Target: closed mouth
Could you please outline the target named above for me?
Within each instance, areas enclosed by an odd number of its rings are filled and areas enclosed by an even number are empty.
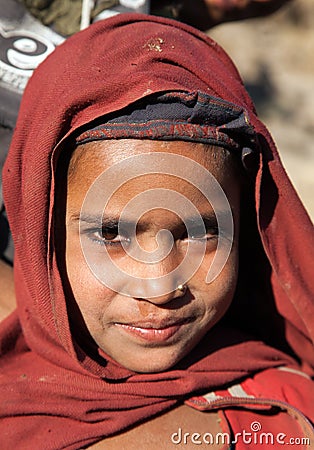
[[[173,336],[186,324],[192,320],[190,319],[181,319],[183,320],[171,321],[162,321],[158,323],[154,322],[126,323],[116,323],[115,325],[120,328],[127,333],[144,340],[152,342],[161,342],[169,340]]]

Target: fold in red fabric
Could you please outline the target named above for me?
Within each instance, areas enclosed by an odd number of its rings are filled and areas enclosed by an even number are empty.
[[[163,18],[132,14],[118,16],[98,23],[68,39],[36,70],[25,91],[16,128],[3,175],[4,197],[15,245],[15,278],[17,310],[0,325],[1,350],[0,373],[1,399],[0,408],[2,448],[46,449],[81,448],[163,412],[192,395],[226,385],[268,368],[285,365],[299,365],[310,374],[314,366],[313,281],[312,268],[313,242],[312,225],[284,170],[270,134],[257,117],[251,101],[233,64],[223,50],[206,35],[186,25]],[[131,104],[152,94],[176,91],[190,93],[198,91],[231,103],[244,110],[257,138],[260,154],[260,163],[256,177],[254,218],[257,224],[255,240],[242,251],[239,288],[227,317],[206,336],[193,353],[167,372],[155,374],[135,374],[121,367],[99,351],[97,357],[81,348],[70,327],[62,278],[56,259],[53,220],[56,186],[59,182],[56,170],[59,155],[71,148],[76,136],[89,127],[94,127],[95,119],[118,112]]]

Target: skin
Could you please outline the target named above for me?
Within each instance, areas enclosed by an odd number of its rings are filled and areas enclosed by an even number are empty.
[[[198,439],[198,444],[190,438],[195,432],[199,433],[203,438],[209,432],[214,436],[219,436],[224,431],[221,426],[221,419],[216,411],[201,412],[185,405],[181,405],[176,408],[139,425],[118,435],[112,436],[101,441],[89,447],[89,449],[102,450],[126,449],[131,450],[145,449],[158,450],[167,450],[175,448],[183,448],[189,450],[193,450],[202,443],[201,448],[205,446],[213,450],[221,450],[222,446],[221,441],[217,443],[215,441],[209,444],[201,441],[202,437]],[[181,428],[181,442],[178,444],[172,442],[171,437],[173,434],[178,432],[178,428]],[[173,438],[180,439],[178,435]]]
[[[126,140],[93,142],[78,147],[70,163],[67,189],[66,222],[66,263],[68,280],[74,299],[91,337],[104,352],[124,367],[137,372],[161,372],[170,368],[188,354],[225,313],[232,300],[237,282],[240,187],[228,162],[223,158],[216,155],[200,143],[144,141],[128,139]],[[212,283],[207,284],[205,278],[217,247],[217,232],[210,228],[204,235],[195,237],[187,235],[181,220],[175,213],[163,208],[150,209],[150,204],[145,205],[146,211],[137,222],[137,236],[140,246],[147,251],[155,251],[157,233],[163,229],[171,231],[174,239],[173,247],[167,256],[157,263],[149,264],[135,260],[126,254],[121,244],[127,237],[107,229],[102,235],[92,223],[81,223],[81,231],[79,225],[80,212],[86,194],[94,180],[105,170],[128,157],[141,154],[151,154],[155,152],[184,156],[194,160],[212,173],[224,190],[232,209],[235,227],[235,234],[231,253],[219,275]],[[104,260],[104,246],[117,265],[140,279],[160,277],[174,270],[184,257],[189,243],[196,252],[200,243],[205,241],[206,251],[197,271],[187,282],[187,291],[183,294],[175,288],[181,280],[170,279],[167,292],[161,295],[154,296],[154,286],[149,291],[137,291],[138,295],[124,295],[109,288],[98,280],[88,266],[83,253],[80,238],[99,264]],[[129,181],[114,193],[106,208],[106,217],[119,217],[125,205],[137,195],[149,189],[163,188],[178,192],[193,203],[203,216],[213,216],[212,206],[195,187],[183,179],[160,173],[146,175]],[[92,204],[89,210],[90,214],[99,215],[99,208]]]
[[[4,319],[14,310],[16,305],[15,298],[14,286],[13,271],[12,267],[7,264],[4,261],[0,260],[0,278],[1,282],[0,299],[0,321]]]

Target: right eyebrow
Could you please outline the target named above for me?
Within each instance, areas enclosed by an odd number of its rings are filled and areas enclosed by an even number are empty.
[[[129,220],[123,220],[118,217],[112,216],[105,216],[107,215],[102,216],[98,214],[90,214],[85,213],[81,214],[75,214],[71,215],[71,220],[75,222],[81,222],[95,226],[99,227],[108,228],[114,229],[120,227],[124,228],[132,226],[136,226],[136,222]]]

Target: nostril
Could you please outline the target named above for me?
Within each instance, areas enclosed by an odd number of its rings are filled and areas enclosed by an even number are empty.
[[[146,289],[142,291],[138,290],[136,295],[132,297],[140,301],[143,300],[150,302],[148,303],[160,304],[164,304],[176,298],[182,297],[186,294],[187,290],[187,285],[183,284],[179,284],[170,289],[166,289],[166,287],[161,285],[157,286],[151,286]]]

